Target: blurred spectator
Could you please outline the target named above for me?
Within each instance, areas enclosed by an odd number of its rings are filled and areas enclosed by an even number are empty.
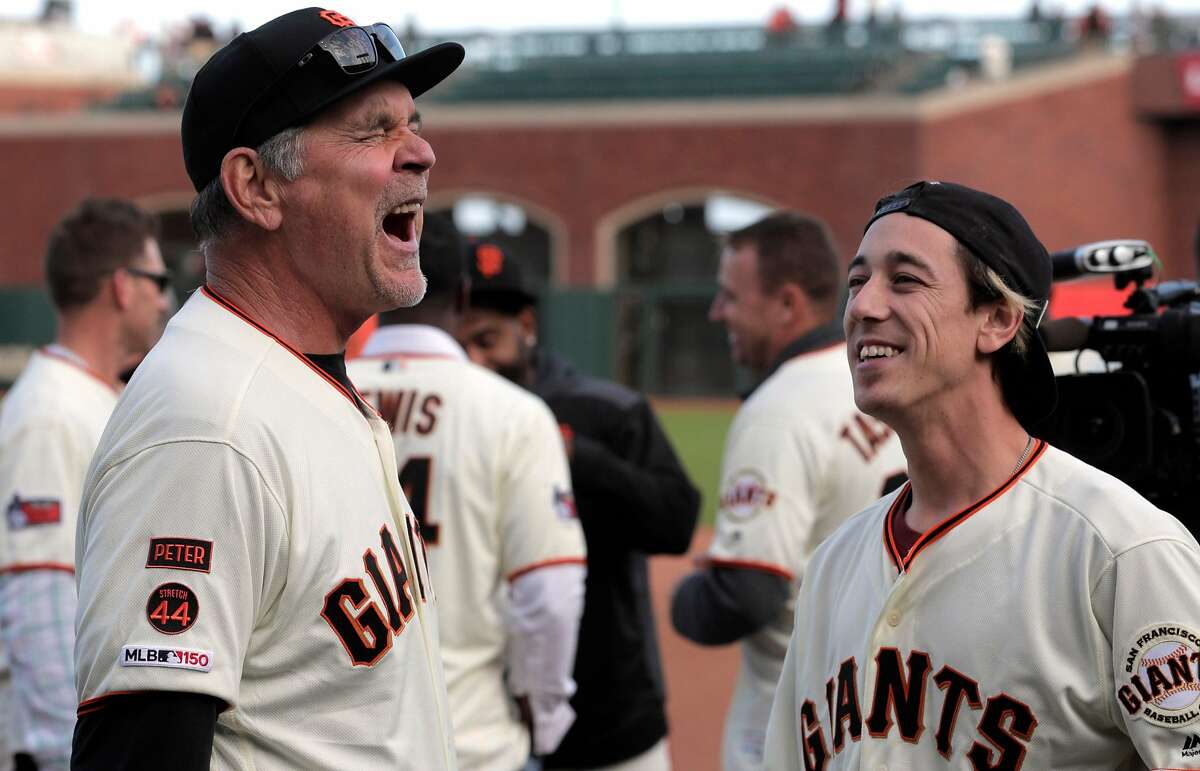
[[[1107,42],[1111,33],[1111,21],[1099,3],[1093,3],[1080,22],[1080,38],[1084,44],[1102,44]]]
[[[780,6],[770,15],[767,25],[767,40],[769,45],[782,45],[790,43],[794,39],[797,28],[797,24],[791,12],[784,6]]]

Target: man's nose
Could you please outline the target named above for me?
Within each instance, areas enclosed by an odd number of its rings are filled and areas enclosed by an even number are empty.
[[[430,143],[419,135],[413,134],[398,146],[394,165],[397,170],[405,170],[417,173],[423,173],[431,169],[436,162],[436,157]]]

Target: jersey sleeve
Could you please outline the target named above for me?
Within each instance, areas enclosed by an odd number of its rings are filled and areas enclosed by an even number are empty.
[[[0,502],[5,512],[5,523],[0,529],[0,571],[7,572],[34,569],[71,570],[74,564],[75,525],[81,489],[91,453],[80,447],[71,427],[54,420],[30,421],[0,448]]]
[[[270,608],[286,573],[287,532],[283,505],[245,454],[222,442],[186,441],[157,445],[96,473],[85,488],[78,544],[79,615],[75,662],[80,716],[103,707],[106,696],[150,690],[207,694],[236,706],[244,656],[257,619]]]
[[[1200,739],[1200,657],[1200,550],[1194,541],[1163,539],[1136,546],[1117,556],[1108,575],[1102,579],[1098,593],[1111,595],[1113,697],[1109,708],[1130,737],[1142,761],[1150,768],[1200,768]]]
[[[785,429],[760,421],[755,424],[736,426],[728,441],[723,462],[715,533],[707,560],[713,566],[755,569],[779,575],[792,582],[801,574],[818,509],[814,486],[819,478],[818,460],[811,437],[793,427]]]
[[[584,564],[586,552],[581,528],[576,510],[562,437],[551,413],[543,404],[531,402],[529,414],[522,420],[513,422],[525,428],[513,437],[508,448],[500,503],[501,571],[509,580],[542,566],[571,563]]]

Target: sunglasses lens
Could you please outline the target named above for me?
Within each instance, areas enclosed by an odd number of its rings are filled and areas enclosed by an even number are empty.
[[[328,36],[318,44],[321,48],[331,54],[342,69],[348,74],[355,74],[367,71],[373,68],[377,62],[375,45],[366,31],[357,27],[347,27]]]
[[[388,52],[392,57],[395,62],[405,58],[406,54],[400,41],[397,37],[394,32],[387,24],[382,23],[378,23],[371,26],[369,29],[376,39]]]

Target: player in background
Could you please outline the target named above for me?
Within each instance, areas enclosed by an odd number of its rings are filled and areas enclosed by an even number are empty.
[[[706,646],[742,642],[742,662],[722,741],[722,767],[727,771],[761,770],[766,723],[791,630],[795,597],[811,553],[843,520],[903,480],[904,462],[897,439],[887,425],[859,413],[854,404],[841,325],[836,319],[841,292],[841,267],[824,223],[796,213],[779,211],[729,235],[721,257],[717,293],[708,316],[726,326],[733,359],[756,373],[759,383],[740,408],[727,436],[721,469],[721,493],[714,539],[700,570],[682,580],[673,595],[672,620],[680,634]]]
[[[426,217],[420,245],[421,265],[428,282],[425,297],[418,306],[385,312],[359,358],[348,365],[350,377],[393,429],[401,484],[421,527],[439,600],[438,616],[450,711],[459,766],[462,771],[518,771],[530,757],[530,732],[519,715],[531,718],[534,756],[552,753],[575,718],[568,701],[575,691],[572,675],[586,576],[583,533],[576,515],[563,442],[552,414],[540,399],[470,360],[453,336],[469,296],[464,246],[448,216]]]
[[[191,211],[206,262],[206,283],[181,307],[120,398],[97,449],[82,495],[77,540],[79,603],[75,661],[79,707],[71,760],[73,769],[172,768],[399,769],[429,771],[455,769],[437,630],[436,599],[414,518],[400,490],[391,431],[348,380],[342,352],[350,335],[372,314],[419,301],[425,289],[418,256],[421,215],[434,156],[413,100],[451,74],[463,60],[463,47],[449,42],[408,55],[387,25],[360,26],[336,11],[305,7],[236,37],[207,61],[192,81],[182,116],[183,163],[198,194]]]
[[[16,768],[66,769],[69,763],[76,702],[74,686],[75,528],[85,472],[122,387],[119,377],[129,361],[142,357],[157,341],[168,306],[168,277],[158,245],[156,220],[128,201],[113,199],[87,199],[56,224],[47,241],[44,273],[57,320],[56,342],[35,352],[0,407],[0,497],[6,520],[0,527],[0,638],[11,665],[11,712],[2,729],[9,749],[0,763],[5,769],[17,754]]]
[[[471,303],[458,334],[471,358],[540,395],[552,410],[566,439],[576,503],[587,543],[587,587],[574,674],[578,689],[571,703],[577,718],[556,752],[546,759],[546,768],[596,768],[658,771],[670,767],[666,740],[665,693],[651,608],[646,555],[686,552],[699,514],[699,494],[688,478],[648,403],[641,395],[617,384],[578,374],[563,358],[537,346],[536,300],[523,283],[519,264],[492,244],[478,244],[469,259],[472,276]]]
[[[1118,480],[1046,444],[1029,432],[1055,407],[1056,382],[1037,327],[1050,297],[1051,265],[1047,253],[1016,208],[993,196],[951,183],[921,182],[879,200],[848,274],[850,298],[844,317],[856,404],[897,431],[908,459],[910,483],[852,518],[824,542],[809,564],[797,607],[794,631],[768,727],[767,764],[771,769],[948,768],[1076,771],[1131,768],[1183,769],[1200,767],[1200,689],[1200,547],[1183,526]]]

